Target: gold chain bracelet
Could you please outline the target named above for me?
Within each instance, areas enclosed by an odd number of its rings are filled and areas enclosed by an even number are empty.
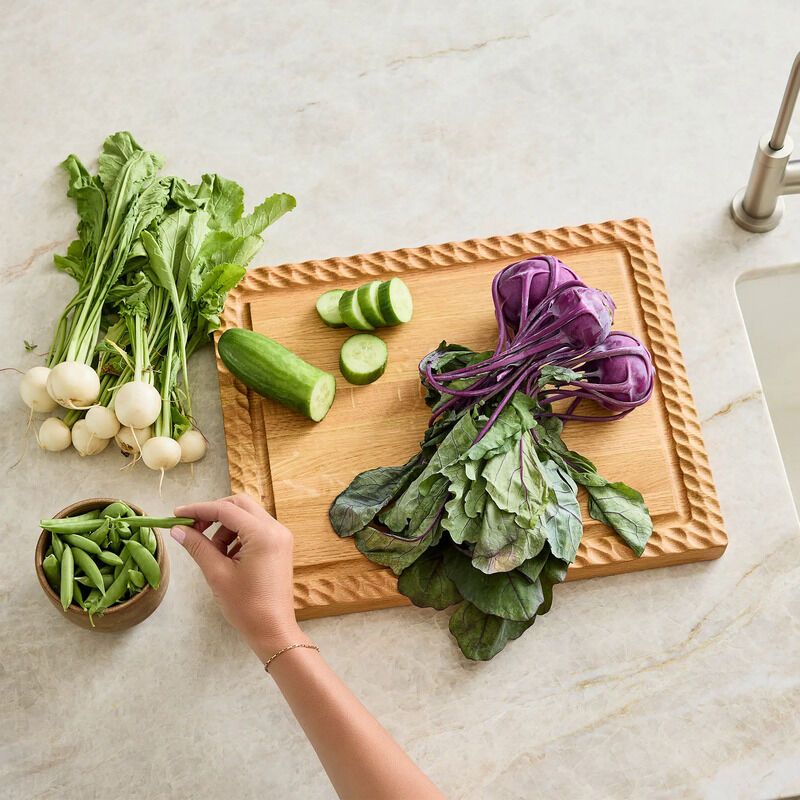
[[[305,648],[314,650],[319,652],[319,647],[313,644],[301,643],[294,643],[296,644],[291,644],[277,651],[270,657],[267,660],[264,664],[264,668],[267,673],[269,673],[269,667],[272,662],[281,655],[286,652],[296,648]]]

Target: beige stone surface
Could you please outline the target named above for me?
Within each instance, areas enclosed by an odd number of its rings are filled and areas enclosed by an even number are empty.
[[[800,792],[800,540],[797,521],[735,298],[734,281],[742,272],[793,263],[800,252],[800,201],[789,199],[783,226],[764,237],[743,232],[728,219],[727,202],[746,178],[758,136],[771,124],[795,50],[800,11],[795,3],[706,0],[702,2],[405,2],[154,3],[5,3],[0,31],[2,276],[0,366],[28,367],[23,338],[47,347],[53,322],[72,288],[51,266],[51,254],[73,238],[75,219],[57,163],[71,151],[90,161],[106,133],[125,128],[167,157],[167,169],[189,176],[212,170],[241,181],[252,201],[271,191],[291,191],[299,207],[272,230],[257,264],[280,263],[640,215],[651,220],[731,542],[718,562],[580,582],[558,588],[552,613],[488,665],[466,664],[446,631],[447,615],[406,608],[311,621],[303,626],[362,699],[452,798],[772,798]],[[213,356],[209,349],[194,358],[195,409],[213,449],[197,469],[171,472],[159,497],[157,479],[143,469],[120,472],[123,460],[110,450],[91,460],[41,453],[29,435],[14,373],[2,373],[0,446],[0,795],[11,798],[328,798],[334,795],[316,759],[273,685],[216,610],[199,573],[176,546],[172,549],[173,577],[165,602],[149,621],[125,634],[105,638],[66,625],[42,596],[32,568],[37,520],[80,498],[114,493],[154,512],[229,491]]]

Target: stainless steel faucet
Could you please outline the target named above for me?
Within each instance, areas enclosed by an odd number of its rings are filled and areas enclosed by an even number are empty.
[[[794,143],[787,133],[800,89],[800,52],[794,61],[774,127],[772,133],[766,133],[760,139],[747,186],[738,191],[731,202],[731,213],[734,219],[741,227],[754,232],[765,232],[774,229],[780,222],[784,212],[783,195],[800,193],[800,159],[790,160]]]

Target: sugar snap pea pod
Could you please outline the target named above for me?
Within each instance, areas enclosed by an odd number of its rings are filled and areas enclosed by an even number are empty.
[[[103,520],[97,519],[85,519],[57,518],[53,519],[40,520],[40,525],[43,529],[60,534],[69,533],[77,533],[82,534],[94,531],[102,525]]]
[[[116,526],[112,525],[109,531],[108,538],[108,544],[110,548],[116,548],[120,546],[120,538],[118,530]]]
[[[74,578],[75,581],[80,585],[85,586],[91,589],[96,585],[85,575],[81,575]]]
[[[117,501],[107,506],[102,512],[102,516],[111,518],[128,517],[135,516],[135,512],[131,508],[121,501]]]
[[[108,551],[101,551],[98,558],[107,565],[114,566],[122,565],[124,563],[122,558],[115,553]]]
[[[88,553],[78,548],[73,548],[73,555],[75,564],[81,568],[85,574],[101,592],[101,594],[105,594],[105,585],[103,579],[96,564]]]
[[[126,546],[130,554],[133,558],[147,581],[153,588],[157,589],[160,583],[161,573],[158,563],[148,549],[135,539],[131,538],[127,542]]]
[[[82,589],[80,584],[79,579],[73,579],[73,600],[82,608],[86,607],[85,606]]]
[[[130,583],[137,589],[141,589],[144,588],[146,582],[143,574],[139,570],[131,569],[127,571],[128,573]]]
[[[124,565],[124,561],[123,563],[114,567],[114,570],[113,575],[115,580],[123,570]]]
[[[129,524],[124,520],[118,520],[115,525],[115,528],[120,539],[127,539],[131,537],[134,532],[131,528]]]
[[[49,584],[54,591],[59,591],[60,575],[60,569],[58,560],[53,552],[45,557],[42,564],[43,570]]]
[[[101,575],[112,575],[114,568],[114,566],[102,562],[98,564]]]
[[[107,590],[113,581],[114,579],[113,575],[109,573],[104,573],[102,576],[104,584],[104,588]]]
[[[120,601],[124,595],[128,585],[128,578],[127,569],[135,569],[135,563],[132,557],[129,556],[119,574],[114,580],[105,593],[94,605],[93,613],[101,612],[110,606]]]
[[[102,597],[102,596],[98,588],[94,588],[85,596],[85,602],[87,609],[90,608],[98,602]]]
[[[96,509],[85,513],[77,515],[71,515],[66,519],[77,520],[92,520],[99,519],[101,515],[100,509]]]
[[[107,518],[96,530],[90,533],[87,537],[97,544],[102,547],[106,540],[107,539],[110,527],[110,522]]]
[[[51,544],[54,553],[59,561],[60,562],[62,558],[64,547],[63,543],[61,539],[57,534],[51,533]]]
[[[60,584],[60,599],[63,608],[65,612],[72,602],[74,589],[74,562],[72,550],[68,545],[64,545],[61,559]]]
[[[139,529],[138,536],[139,541],[148,549],[151,554],[155,555],[157,544],[157,540],[155,534],[151,528],[147,527],[143,527]]]
[[[102,551],[100,546],[88,538],[78,534],[65,534],[62,539],[72,547],[94,555],[99,555]]]
[[[53,550],[52,545],[49,545],[46,550],[45,553],[45,558],[50,555],[53,554]]]

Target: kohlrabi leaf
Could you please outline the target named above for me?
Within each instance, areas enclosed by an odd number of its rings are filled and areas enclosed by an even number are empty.
[[[439,546],[429,549],[403,571],[398,580],[398,590],[412,601],[414,605],[442,610],[462,600],[461,596],[452,580],[446,574],[444,565],[443,554],[448,551]]]
[[[553,590],[553,586],[558,583],[563,582],[566,576],[568,568],[568,564],[552,555],[550,555],[539,575],[539,580],[541,584],[544,598],[543,602],[536,614],[541,615],[548,613],[552,604]]]
[[[639,492],[620,482],[615,483],[605,482],[601,485],[585,485],[589,498],[589,514],[595,519],[611,527],[631,548],[640,557],[653,531],[652,521],[642,496]]]
[[[580,373],[566,367],[551,365],[545,365],[540,370],[540,375],[538,381],[538,385],[542,388],[549,386],[556,386],[570,383],[581,379]]]
[[[438,543],[441,538],[441,528],[435,524],[430,530],[414,538],[406,538],[395,535],[388,534],[370,526],[358,532],[354,535],[356,545],[360,552],[376,563],[389,567],[398,575],[412,564],[430,547]]]
[[[343,537],[350,536],[365,528],[384,507],[396,496],[403,491],[422,469],[422,463],[418,453],[402,466],[377,468],[363,472],[356,476],[347,488],[336,497],[329,510],[329,516],[331,524],[337,534]]]
[[[515,520],[515,515],[499,508],[491,498],[487,498],[486,505],[481,518],[481,529],[473,553],[472,564],[478,569],[487,574],[510,571],[540,552],[546,541],[545,537],[540,528],[529,529],[520,527]]]
[[[525,622],[515,622],[485,613],[472,604],[465,601],[456,610],[450,618],[449,628],[465,657],[471,660],[480,661],[489,660],[502,650],[509,641],[517,638],[533,624],[533,619]]]
[[[582,537],[583,525],[577,495],[577,486],[566,471],[559,468],[553,460],[544,460],[541,465],[543,473],[552,491],[539,522],[554,555],[569,563],[573,561]]]
[[[252,213],[237,220],[229,230],[236,236],[243,237],[259,234],[286,213],[294,209],[296,205],[296,200],[292,195],[284,194],[275,194],[265,199],[260,205],[256,206]]]
[[[527,576],[516,570],[488,575],[474,568],[469,557],[453,547],[446,549],[444,559],[446,574],[453,582],[463,597],[485,613],[520,622],[532,619],[544,599],[541,586],[538,579],[532,581]]]

